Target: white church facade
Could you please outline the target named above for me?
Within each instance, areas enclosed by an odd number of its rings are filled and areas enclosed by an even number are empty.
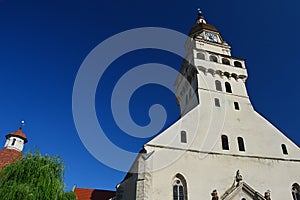
[[[238,58],[231,55],[230,47],[223,39],[220,33],[214,26],[207,24],[200,11],[198,18],[191,30],[186,45],[187,55],[175,83],[177,101],[180,106],[181,118],[167,129],[144,145],[144,149],[135,160],[130,171],[124,179],[117,187],[117,194],[115,199],[130,200],[198,200],[218,199],[227,200],[258,200],[262,199],[283,200],[300,200],[300,148],[263,117],[255,111],[248,96],[245,84],[248,76],[244,59]]]

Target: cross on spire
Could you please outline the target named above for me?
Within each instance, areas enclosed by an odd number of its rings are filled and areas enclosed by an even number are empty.
[[[197,9],[198,13],[198,16],[197,23],[202,23],[206,24],[206,22],[204,16],[203,17],[202,12],[200,8]]]
[[[200,8],[197,9],[198,13],[198,16],[202,16],[202,12]]]
[[[19,129],[22,130],[22,129],[25,125],[25,121],[23,119],[20,124],[20,125]]]

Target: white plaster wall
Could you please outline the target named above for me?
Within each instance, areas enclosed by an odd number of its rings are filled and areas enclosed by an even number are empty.
[[[9,139],[7,139],[4,147],[10,148],[11,149],[15,149],[19,151],[22,151],[24,146],[24,140],[18,137],[15,137],[14,136],[10,137]],[[16,140],[14,144],[15,145],[12,145],[13,143],[14,138]]]
[[[172,182],[176,174],[179,173],[183,175],[187,182],[188,198],[189,200],[210,199],[210,194],[213,189],[217,189],[220,197],[232,184],[237,170],[240,170],[244,181],[256,190],[262,194],[269,189],[271,190],[272,200],[283,200],[292,199],[291,192],[291,185],[296,182],[300,183],[300,176],[299,172],[300,166],[300,162],[252,158],[217,155],[211,155],[207,154],[204,158],[195,152],[186,152],[181,158],[166,168],[156,171],[152,174],[153,178],[152,183],[153,188],[152,193],[153,200],[168,199],[172,200]],[[168,157],[176,157],[181,152],[174,150],[155,148],[155,154],[153,154],[153,168],[156,168],[158,164]]]
[[[203,60],[195,58],[197,56],[196,54],[200,51],[192,50],[188,55],[189,58],[192,54],[194,56],[191,61],[195,65],[198,72],[196,80],[199,89],[208,90],[212,92],[219,92],[221,91],[216,91],[215,80],[219,80],[222,85],[222,92],[226,92],[225,89],[225,82],[230,83],[232,90],[233,94],[237,96],[241,96],[248,97],[246,87],[244,82],[247,76],[248,76],[246,68],[241,68],[236,67],[214,62],[206,60]],[[187,96],[189,91],[187,86],[188,82],[186,81],[182,81],[182,78],[178,77],[175,83],[176,91],[176,95],[180,103],[181,115],[184,115],[198,104],[198,102],[187,100],[186,96]],[[189,66],[184,65],[182,71],[187,71],[184,76],[188,76],[191,74],[187,74],[192,70],[192,67],[186,68]],[[235,75],[239,77],[245,77],[243,79],[239,78],[236,79],[232,77],[228,78],[223,75],[224,73],[229,73],[230,76]],[[202,52],[206,55],[206,59],[209,59],[209,54],[206,52]],[[222,56],[216,55],[221,63]],[[222,72],[222,75],[216,74],[217,71]],[[242,65],[244,66],[244,61],[242,61]],[[230,60],[233,62],[233,59]]]
[[[291,185],[296,182],[300,184],[300,152],[299,147],[290,140],[274,126],[254,110],[247,95],[245,86],[242,81],[235,82],[208,74],[204,76],[198,75],[201,85],[198,90],[200,98],[200,104],[193,109],[159,135],[145,145],[147,152],[155,151],[145,163],[152,171],[147,172],[151,177],[151,181],[147,182],[147,191],[144,183],[134,189],[139,192],[143,191],[148,198],[140,198],[143,199],[172,199],[172,182],[176,174],[180,173],[186,178],[188,190],[188,200],[205,199],[209,199],[212,190],[217,189],[220,196],[232,185],[236,171],[240,170],[245,182],[262,194],[270,188],[273,200],[281,200],[292,199],[291,192]],[[222,92],[213,91],[215,88],[214,80],[219,78],[225,91],[224,82],[231,81],[232,85],[233,94]],[[228,135],[230,150],[222,150],[221,139],[222,134]],[[128,187],[128,195],[125,199],[135,199],[130,192],[135,184],[132,178],[128,183],[124,182],[124,186]],[[241,153],[238,148],[237,137],[243,137],[246,151]],[[186,131],[187,135],[187,143],[182,143],[180,139],[180,131]],[[288,151],[288,155],[284,155],[281,148],[281,144],[286,144]],[[221,107],[215,107],[214,102],[214,98],[219,98]],[[234,109],[234,102],[239,102],[240,111]]]
[[[214,43],[206,42],[200,42],[196,41],[196,43],[195,47],[198,49],[214,52],[221,54],[225,54],[230,56],[231,55],[230,51],[230,47],[228,45],[227,47],[223,45],[220,44],[220,45]]]
[[[211,73],[207,73],[205,74],[201,71],[199,71],[198,78],[198,86],[199,88],[209,90],[216,91],[215,82],[215,80],[219,80],[221,82],[222,86],[222,91],[225,92],[225,82],[229,82],[231,86],[233,94],[240,96],[248,97],[247,91],[245,85],[245,83],[240,79],[236,80],[233,78],[228,79],[227,77],[223,76],[221,77],[217,74],[214,75],[214,77]],[[240,68],[238,69],[243,70],[245,69],[240,69]]]
[[[272,191],[272,200],[291,199],[291,185],[295,182],[300,183],[300,148],[291,141],[275,127],[254,110],[248,98],[222,93],[213,93],[209,91],[202,90],[200,93],[201,104],[195,108],[161,134],[146,144],[148,151],[155,151],[152,162],[153,166],[152,168],[156,170],[152,175],[153,199],[172,199],[172,180],[177,173],[181,173],[187,179],[188,187],[189,199],[199,199],[199,195],[205,199],[210,198],[210,192],[217,187],[220,195],[226,191],[232,184],[236,170],[240,170],[246,182],[255,189],[262,193],[268,189]],[[226,134],[229,139],[230,150],[222,150],[220,134]],[[237,137],[243,137],[245,145],[246,151],[241,153],[238,149]],[[186,131],[188,136],[188,143],[180,143],[180,130]],[[213,99],[216,97],[220,98],[221,104],[220,108],[215,107]],[[281,144],[286,144],[289,155],[282,154]],[[234,110],[233,101],[239,102],[240,110]]]
[[[200,104],[161,134],[153,139],[147,144],[175,147],[173,148],[181,147],[195,150],[219,152],[231,154],[249,155],[253,156],[270,157],[293,159],[300,159],[300,153],[299,148],[275,127],[255,111],[254,110],[248,98],[241,97],[224,93],[213,93],[209,91],[203,90],[200,93]],[[225,133],[229,139],[230,151],[226,151],[222,150],[220,136]],[[239,152],[237,148],[237,137],[243,137],[246,148],[246,152]],[[179,136],[181,130],[186,130],[188,137],[188,144],[181,144]],[[282,153],[281,144],[286,144],[289,154],[284,156]],[[215,107],[214,102],[215,97],[220,98],[221,107],[219,108]],[[234,107],[233,102],[238,102],[239,104],[240,110],[235,110]]]

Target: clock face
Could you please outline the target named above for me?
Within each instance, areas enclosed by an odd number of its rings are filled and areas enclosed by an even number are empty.
[[[210,32],[205,32],[205,39],[209,41],[216,42],[218,42],[218,38],[217,34]]]

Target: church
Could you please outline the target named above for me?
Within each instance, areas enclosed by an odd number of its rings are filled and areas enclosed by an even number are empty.
[[[249,98],[245,84],[248,76],[245,60],[231,55],[231,48],[222,37],[221,33],[212,25],[208,24],[200,11],[195,24],[191,29],[185,45],[187,53],[179,74],[175,82],[176,94],[176,100],[180,107],[181,116],[179,120],[143,146],[143,149],[136,159],[123,181],[117,185],[116,196],[112,199],[123,200],[197,200],[201,199],[226,200],[300,200],[300,148],[254,109]]]

